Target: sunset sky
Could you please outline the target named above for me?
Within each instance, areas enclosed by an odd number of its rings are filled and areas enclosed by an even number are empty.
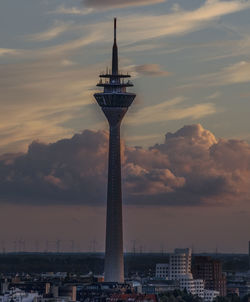
[[[196,252],[207,251],[236,252],[246,253],[250,234],[250,66],[250,0],[57,0],[0,0],[0,7],[0,175],[0,245],[12,250],[14,241],[25,240],[27,248],[32,249],[38,240],[42,251],[46,240],[63,240],[65,251],[72,239],[81,250],[89,250],[96,239],[96,250],[103,250],[104,243],[107,167],[108,127],[104,116],[93,97],[100,73],[110,66],[113,34],[113,18],[117,16],[120,69],[131,74],[137,96],[122,124],[122,145],[125,249],[130,252],[133,240],[146,251],[166,250],[171,251],[176,247],[193,247]]]

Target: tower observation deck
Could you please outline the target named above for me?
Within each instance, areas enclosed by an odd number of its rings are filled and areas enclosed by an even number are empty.
[[[126,92],[126,88],[134,86],[129,79],[130,75],[120,73],[118,67],[118,50],[116,40],[116,17],[114,20],[114,39],[112,55],[112,72],[107,72],[99,75],[100,80],[97,86],[99,87],[103,87],[103,92],[94,94],[95,98],[105,115],[109,123],[109,153],[108,176],[107,201],[106,228],[105,260],[104,277],[105,282],[124,282],[124,270],[123,247],[123,233],[122,210],[121,166],[120,145],[120,128],[121,122],[129,107],[132,103],[136,95],[133,93]]]

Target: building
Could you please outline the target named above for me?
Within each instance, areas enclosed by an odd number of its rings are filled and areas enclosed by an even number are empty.
[[[194,294],[199,296],[200,297],[204,298],[205,292],[205,288],[204,281],[200,279],[193,279],[194,285]]]
[[[220,295],[219,291],[211,290],[209,290],[205,289],[204,292],[204,302],[210,302],[214,301],[215,298]]]
[[[8,291],[10,282],[6,279],[2,282],[2,281],[1,279],[1,284],[0,293],[1,295],[6,293]]]
[[[175,280],[164,280],[150,279],[143,283],[142,288],[142,293],[147,294],[157,294],[165,292],[173,291],[179,289],[179,281]]]
[[[39,297],[38,293],[28,293],[23,291],[19,289],[13,289],[10,291],[5,293],[4,295],[0,296],[0,302],[11,302],[15,301],[28,302],[32,302],[37,301],[37,300]]]
[[[186,274],[181,276],[178,276],[179,286],[180,290],[185,290],[193,295],[197,295],[202,298],[204,298],[204,284],[203,280],[197,279],[193,279],[193,277],[191,273]]]
[[[163,263],[159,264],[156,264],[156,270],[155,277],[158,278],[168,279],[169,273],[169,264]]]
[[[122,284],[115,283],[109,282],[104,282],[102,283],[95,283],[91,284],[79,285],[77,289],[77,301],[96,301],[94,302],[103,301],[109,301],[108,298],[109,300],[112,295],[118,295],[127,293],[131,293],[131,287],[127,284],[122,283]]]
[[[124,301],[135,302],[133,301],[140,302],[156,302],[158,301],[156,295],[152,294],[114,294],[109,298],[108,297],[107,301],[114,302],[119,302]]]
[[[230,290],[230,292],[234,291],[239,293],[240,298],[244,298],[243,297],[250,294],[250,281],[244,280],[230,280],[227,285]]]
[[[220,294],[219,291],[205,289],[205,284],[203,280],[199,279],[193,279],[193,278],[192,274],[186,274],[188,275],[182,277],[179,279],[180,285],[180,289],[182,290],[186,290],[193,295],[196,295],[203,299],[206,302],[212,302]]]
[[[239,288],[235,287],[231,288],[227,286],[227,295],[233,295],[240,296]]]
[[[219,291],[221,297],[222,296],[226,296],[227,292],[226,283],[226,278],[224,274],[222,272],[222,263],[218,260],[212,259],[211,257],[203,256],[196,256],[194,262],[192,269],[192,272],[195,279],[201,279],[205,281],[205,289],[208,289],[212,290]]]
[[[191,271],[191,262],[192,258],[191,249],[188,248],[184,249],[175,249],[174,253],[170,255],[169,264],[156,264],[156,277],[166,279],[170,281],[178,281],[178,288],[181,290],[185,290],[190,293],[194,295],[198,295],[200,298],[204,299],[205,284],[202,278],[193,278]]]
[[[106,236],[105,257],[104,280],[108,282],[124,282],[123,236],[122,221],[122,201],[121,178],[120,138],[120,128],[121,122],[129,107],[132,103],[136,95],[133,93],[128,93],[126,90],[127,87],[131,87],[134,85],[128,80],[124,80],[131,76],[119,73],[118,64],[118,50],[116,42],[116,19],[114,19],[114,40],[112,58],[112,73],[108,71],[105,73],[100,75],[100,80],[97,86],[105,88],[102,93],[95,93],[95,98],[105,115],[109,123],[109,153],[108,176],[107,208],[106,221]]]
[[[169,280],[175,280],[180,278],[178,277],[191,273],[191,255],[192,253],[190,248],[186,248],[188,249],[175,249],[174,253],[170,255],[169,268]]]

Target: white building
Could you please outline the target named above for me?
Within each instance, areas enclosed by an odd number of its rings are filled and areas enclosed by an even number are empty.
[[[17,288],[18,289],[10,290],[10,291],[5,293],[4,295],[0,295],[0,302],[8,302],[12,301],[19,302],[35,302],[39,295],[37,294],[39,293],[27,293]]]
[[[220,295],[219,291],[205,289],[204,292],[204,302],[212,302],[216,297]]]
[[[185,275],[183,274],[182,276],[178,276],[179,286],[180,286],[180,290],[187,290],[187,292],[192,294],[195,295],[195,286],[192,274],[185,274]]]
[[[193,295],[197,295],[203,299],[205,298],[204,294],[205,292],[204,285],[204,281],[200,279],[193,279],[193,276],[191,272],[191,258],[192,256],[190,247],[185,249],[175,249],[174,253],[170,255],[169,264],[156,264],[156,278],[162,278],[172,280],[176,280],[179,282],[179,286],[180,290],[186,290]],[[206,294],[207,300],[206,302],[210,302],[212,294],[211,292]]]
[[[193,279],[193,277],[191,273],[184,275],[178,277],[180,289],[183,290],[187,290],[187,292],[192,294],[193,295],[197,295],[202,298],[204,298],[204,281],[200,279]]]
[[[156,271],[155,275],[157,279],[158,278],[168,279],[169,271],[169,264],[163,263],[159,264],[156,264]]]
[[[205,288],[204,290],[205,285],[204,281],[201,279],[193,279],[194,283],[195,291],[195,295],[197,295],[202,298],[204,298],[204,294]]]
[[[178,277],[191,273],[191,249],[189,248],[185,249],[175,249],[174,253],[170,255],[169,270],[169,279],[171,280],[175,280],[180,278]]]

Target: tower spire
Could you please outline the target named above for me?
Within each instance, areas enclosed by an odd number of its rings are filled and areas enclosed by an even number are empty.
[[[114,18],[114,40],[112,56],[112,73],[113,75],[117,75],[118,73],[118,50],[116,42],[116,18]]]
[[[116,43],[116,18],[114,18],[114,43]]]

